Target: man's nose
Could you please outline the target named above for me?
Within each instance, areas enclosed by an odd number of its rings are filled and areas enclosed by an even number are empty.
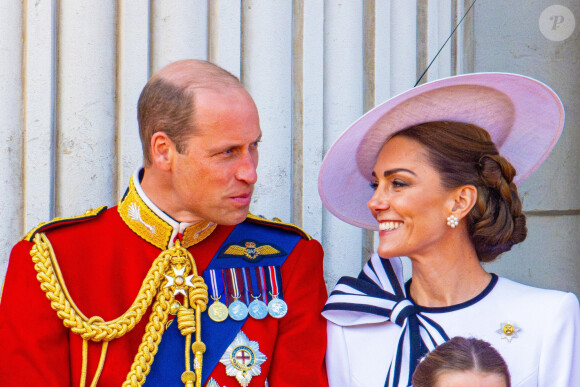
[[[257,167],[258,157],[257,153],[254,154],[250,151],[246,151],[240,160],[236,173],[236,177],[238,180],[246,182],[248,184],[255,184],[257,180]]]

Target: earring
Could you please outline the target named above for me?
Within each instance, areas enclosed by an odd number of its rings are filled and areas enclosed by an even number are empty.
[[[446,220],[447,220],[447,225],[451,227],[451,228],[455,228],[459,224],[459,220],[457,216],[453,214],[452,214],[448,216]]]

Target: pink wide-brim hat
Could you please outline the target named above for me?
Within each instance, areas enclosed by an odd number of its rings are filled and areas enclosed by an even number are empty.
[[[325,156],[319,173],[318,188],[324,206],[338,218],[352,225],[371,230],[378,230],[378,224],[366,205],[374,191],[369,187],[375,162],[382,146],[394,133],[417,124],[433,121],[453,121],[478,125],[489,132],[501,155],[508,159],[518,172],[513,182],[520,184],[546,159],[558,140],[564,124],[564,111],[562,103],[556,93],[546,85],[534,79],[522,75],[505,73],[474,73],[455,76],[430,82],[401,93],[371,110],[355,122],[336,140]]]

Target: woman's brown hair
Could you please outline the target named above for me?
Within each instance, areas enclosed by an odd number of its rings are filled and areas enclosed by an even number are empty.
[[[487,342],[473,338],[455,337],[450,340],[442,344],[429,354],[417,365],[412,378],[412,383],[413,387],[433,387],[437,385],[438,379],[441,375],[450,372],[472,371],[481,374],[494,374],[501,375],[506,383],[506,387],[511,387],[510,376],[507,365],[499,353]]]
[[[522,205],[513,179],[517,172],[508,160],[500,155],[488,132],[475,125],[456,122],[438,121],[425,123],[407,128],[397,133],[393,137],[401,136],[417,141],[427,149],[429,161],[440,173],[443,186],[450,189],[465,185],[474,185],[478,193],[477,201],[469,214],[469,232],[480,261],[487,262],[494,260],[501,253],[510,250],[513,245],[523,241],[527,234],[525,216],[522,212]]]

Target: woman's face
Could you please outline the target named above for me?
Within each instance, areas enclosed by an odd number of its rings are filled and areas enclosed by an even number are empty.
[[[403,137],[394,137],[385,144],[380,152],[373,170],[375,192],[368,204],[370,210],[379,223],[379,255],[384,258],[399,256],[413,256],[426,254],[439,248],[450,228],[446,224],[446,219],[454,205],[454,199],[450,190],[445,189],[441,186],[440,175],[429,163],[427,151],[419,142]]]
[[[451,372],[446,372],[438,376],[435,387],[508,387],[503,376],[503,375],[492,373],[476,373],[472,371],[455,371]]]

